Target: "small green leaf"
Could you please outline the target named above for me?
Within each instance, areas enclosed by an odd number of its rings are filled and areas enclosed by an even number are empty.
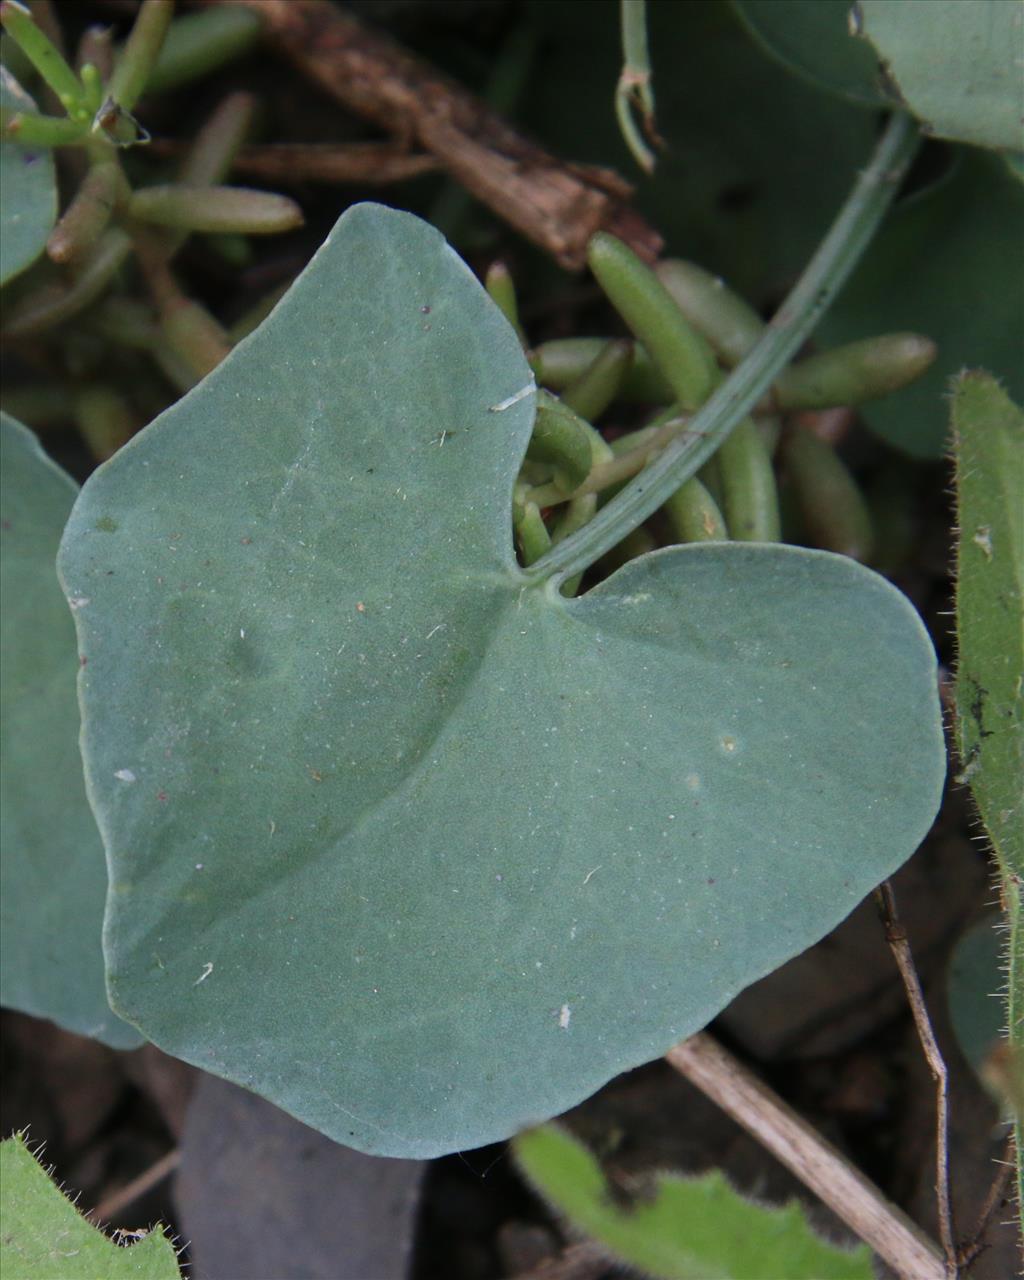
[[[0,1241],[0,1268],[6,1280],[122,1280],[181,1280],[175,1247],[159,1227],[128,1247],[120,1246],[84,1219],[57,1187],[26,1146],[21,1134],[0,1142],[0,1209],[3,1225]]]
[[[1024,828],[1021,791],[1024,766],[1024,501],[1024,415],[993,378],[983,373],[966,373],[956,383],[953,400],[959,529],[957,557],[957,619],[959,646],[957,681],[957,721],[964,776],[970,782],[987,829],[1006,872],[1024,877]]]
[[[1024,46],[1024,3],[1018,0],[858,0],[861,30],[880,55],[897,96],[919,119],[926,133],[995,149],[1020,150],[1024,142],[1021,85],[1021,51]]]
[[[52,152],[41,147],[30,147],[3,140],[0,144],[0,284],[5,283],[32,264],[42,253],[57,216],[57,193]],[[0,106],[22,112],[36,114],[35,104],[6,68],[0,66]]]
[[[851,0],[732,0],[748,28],[765,48],[788,68],[815,84],[860,105],[871,107],[889,106],[890,100],[882,88],[882,75],[877,58],[870,46],[855,37],[851,29]]]
[[[958,148],[954,169],[944,180],[895,208],[817,333],[824,346],[856,341],[878,332],[911,331],[925,335],[936,343],[939,355],[927,373],[909,387],[861,410],[867,424],[887,442],[919,458],[940,458],[948,442],[946,392],[950,378],[966,365],[986,368],[998,376],[1017,399],[1024,397],[1024,310],[1015,284],[1024,278],[1024,186],[1009,173],[1001,158]]]
[[[635,561],[577,600],[517,567],[511,540],[512,490],[533,424],[533,382],[514,331],[434,229],[403,213],[360,205],[348,211],[272,316],[186,397],[89,479],[66,530],[60,570],[69,596],[89,599],[78,611],[86,770],[112,867],[106,943],[112,1001],[163,1048],[256,1090],[337,1140],[373,1152],[420,1157],[482,1144],[566,1109],[619,1071],[655,1057],[710,1019],[740,989],[821,937],[912,852],[933,819],[945,770],[933,651],[913,608],[889,584],[847,559],[791,547],[731,543],[671,548]]]
[[[1009,1036],[1008,1094],[1016,1104],[1018,1196],[1024,1199],[1024,1111],[1021,1101],[1024,1076],[1024,802],[1024,484],[1024,415],[989,374],[969,371],[955,382],[952,411],[959,537],[957,547],[957,623],[959,658],[956,686],[957,730],[963,780],[969,782],[998,864],[1007,931],[1006,1024]]]
[[[61,532],[76,495],[76,485],[45,456],[32,433],[5,414],[0,414],[0,497],[3,513],[0,541],[0,732],[2,739],[0,838],[3,856],[0,865],[0,997],[3,1003],[120,1047],[135,1047],[142,1039],[110,1011],[105,992],[100,940],[106,882],[103,850],[86,797],[78,748],[79,716],[74,685],[78,662],[74,628],[57,580],[54,562]]]
[[[795,1201],[779,1207],[760,1206],[738,1194],[718,1169],[693,1179],[661,1172],[639,1189],[635,1200],[626,1207],[614,1193],[594,1156],[568,1132],[552,1124],[520,1134],[513,1142],[514,1156],[527,1179],[557,1211],[632,1267],[664,1280],[763,1280],[767,1277],[784,1277],[788,1280],[872,1280],[871,1252],[863,1243],[851,1252],[831,1245],[811,1230],[800,1206]]]
[[[949,972],[948,999],[952,1024],[961,1049],[975,1071],[984,1079],[987,1064],[1005,1043],[1005,993],[1004,945],[997,930],[998,917],[980,920],[961,936],[951,957]]]

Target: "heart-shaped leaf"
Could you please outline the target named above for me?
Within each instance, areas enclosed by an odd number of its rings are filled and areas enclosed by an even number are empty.
[[[73,481],[45,456],[32,432],[0,412],[0,499],[3,515],[0,543],[0,731],[2,735],[0,834],[3,856],[0,866],[0,998],[5,1005],[51,1019],[72,1030],[96,1037],[115,1047],[135,1047],[142,1039],[110,1011],[106,996],[99,938],[103,915],[106,880],[103,850],[86,797],[78,748],[79,716],[74,683],[78,662],[74,629],[53,566],[60,536],[78,490]]]
[[[0,142],[0,285],[30,266],[43,251],[57,215],[57,193],[52,153],[40,147],[29,147],[10,142]],[[0,107],[35,113],[35,104],[6,68],[0,66]]]
[[[869,44],[857,38],[851,28],[851,0],[733,0],[733,5],[752,34],[784,65],[817,85],[863,106],[880,107],[890,105],[891,99],[882,91],[882,74],[877,57]]]
[[[1021,54],[1024,37],[1024,7],[1016,0],[928,0],[927,4],[895,0],[858,0],[858,24],[883,61],[891,81],[894,97],[913,111],[927,133],[992,148],[1019,151],[1024,141],[1021,108]]]
[[[113,1002],[166,1050],[252,1088],[339,1141],[384,1155],[427,1156],[496,1139],[574,1104],[617,1072],[654,1057],[711,1018],[738,990],[822,936],[915,848],[935,812],[944,767],[933,652],[919,620],[900,593],[853,561],[768,544],[678,547],[635,561],[579,600],[518,570],[511,547],[511,489],[533,420],[530,374],[512,328],[435,231],[410,216],[364,205],[350,210],[274,314],[196,389],[117,454],[87,484],[67,527],[60,566],[80,631],[86,769],[112,869],[106,947]]]

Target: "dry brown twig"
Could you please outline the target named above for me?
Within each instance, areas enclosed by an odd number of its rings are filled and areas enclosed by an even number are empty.
[[[439,164],[432,155],[405,151],[390,143],[359,142],[341,144],[325,143],[267,144],[242,147],[232,161],[232,171],[261,179],[271,184],[290,185],[302,183],[382,185],[406,180],[439,170]],[[171,158],[186,154],[190,144],[176,139],[154,139],[149,146],[150,153]]]
[[[97,1223],[105,1223],[117,1216],[134,1202],[156,1186],[174,1171],[180,1163],[181,1154],[179,1148],[174,1148],[124,1186],[108,1196],[85,1216]]]
[[[327,0],[204,0],[208,3],[244,3],[262,14],[274,43],[313,81],[355,113],[378,124],[409,150],[416,145],[432,154],[443,168],[479,201],[570,270],[585,266],[587,241],[600,229],[611,231],[630,244],[641,257],[652,261],[662,249],[662,238],[628,203],[633,189],[611,170],[563,163],[514,130],[476,96]]]
[[[895,1205],[891,1202],[813,1127],[709,1035],[702,1031],[666,1053],[666,1061],[709,1097],[783,1163],[905,1280],[947,1280],[946,1260],[932,1240]]]
[[[946,1275],[952,1280],[960,1274],[954,1227],[950,1190],[948,1141],[948,1071],[935,1037],[907,937],[899,918],[892,886],[885,880],[875,891],[875,897],[887,939],[903,982],[922,1049],[936,1085],[936,1191],[939,1232],[946,1259]]]
[[[999,1167],[990,1187],[974,1228],[970,1234],[961,1244],[958,1251],[958,1260],[961,1268],[967,1268],[984,1249],[983,1237],[990,1222],[997,1210],[1004,1206],[1010,1199],[1010,1183],[1015,1169],[1014,1140],[1012,1132],[1005,1143],[1002,1157],[995,1162]]]

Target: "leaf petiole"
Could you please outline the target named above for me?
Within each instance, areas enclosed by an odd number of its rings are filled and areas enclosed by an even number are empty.
[[[892,116],[867,168],[862,172],[832,226],[797,283],[753,349],[694,416],[688,435],[666,447],[665,452],[578,532],[555,547],[523,572],[531,580],[568,577],[593,563],[659,507],[714,454],[739,421],[748,414],[829,307],[866,248],[897,191],[918,146],[919,136],[915,123],[905,115]]]

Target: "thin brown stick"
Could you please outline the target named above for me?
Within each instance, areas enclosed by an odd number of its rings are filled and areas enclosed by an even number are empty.
[[[409,152],[390,143],[359,142],[342,144],[327,143],[254,145],[241,148],[232,162],[232,172],[248,175],[276,185],[292,185],[301,183],[381,185],[404,181],[438,170],[438,161],[429,154]],[[152,154],[173,157],[187,153],[189,143],[176,139],[154,139],[148,148]]]
[[[946,1280],[945,1260],[934,1242],[818,1132],[707,1033],[701,1032],[668,1051],[666,1060],[765,1146],[905,1280]]]
[[[174,1148],[124,1186],[107,1197],[85,1215],[96,1222],[108,1222],[117,1216],[138,1199],[156,1186],[178,1167],[181,1157],[180,1148]]]
[[[947,1275],[952,1280],[960,1274],[957,1254],[950,1189],[948,1140],[948,1071],[936,1040],[907,937],[899,918],[894,895],[890,881],[884,881],[875,891],[875,897],[888,942],[903,982],[920,1042],[936,1086],[936,1183],[937,1212],[940,1239],[946,1257]]]
[[[587,243],[599,228],[624,238],[644,259],[653,260],[663,247],[661,237],[627,203],[633,189],[611,170],[563,163],[512,129],[481,100],[400,47],[386,35],[365,25],[341,8],[323,0],[229,0],[247,4],[263,16],[273,41],[309,78],[356,113],[379,124],[407,147],[415,143],[427,151],[474,197],[569,269],[583,269]]]
[[[998,1171],[993,1179],[974,1228],[968,1237],[962,1243],[958,1251],[958,1260],[961,1268],[967,1268],[983,1249],[982,1238],[995,1212],[1005,1204],[1009,1198],[1009,1185],[1015,1169],[1014,1148],[1014,1139],[1012,1133],[1007,1138],[1002,1157],[995,1161],[999,1166]]]

